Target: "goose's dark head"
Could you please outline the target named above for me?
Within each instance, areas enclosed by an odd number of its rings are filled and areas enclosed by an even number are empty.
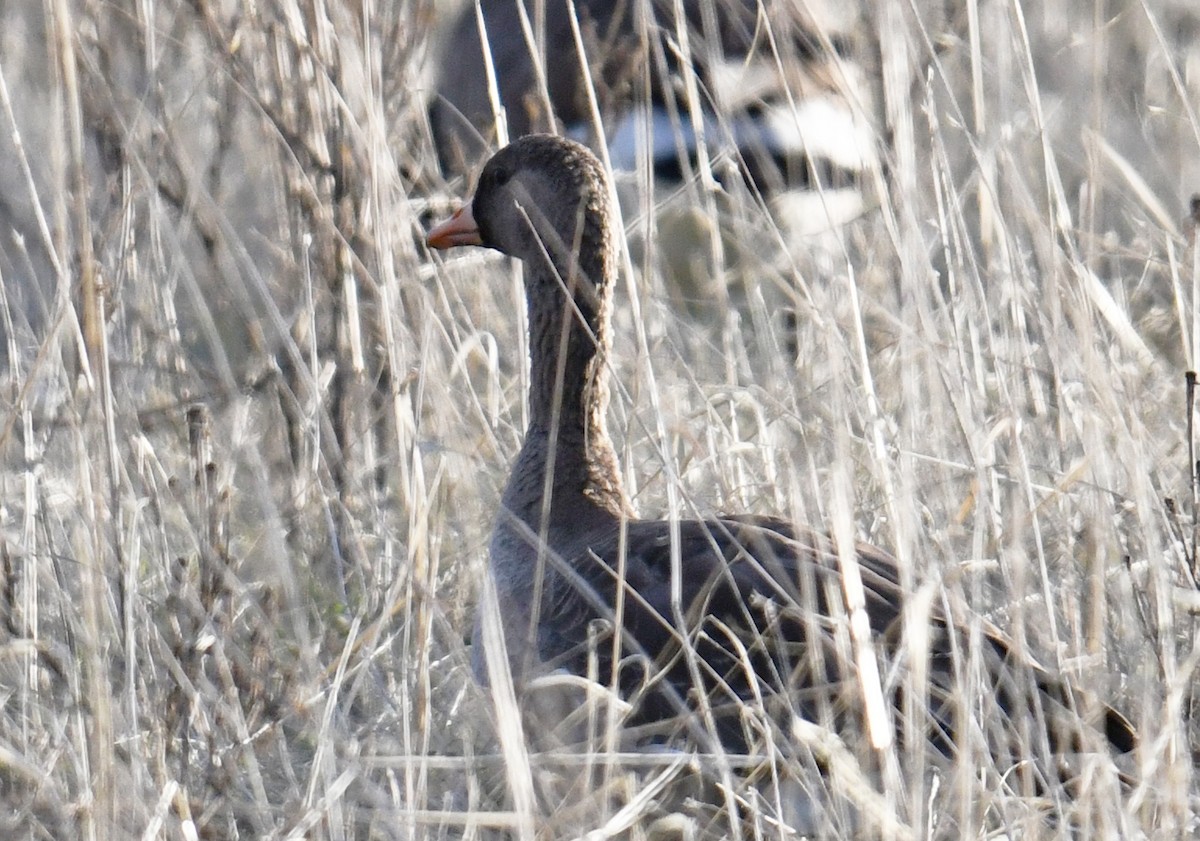
[[[614,237],[608,179],[600,162],[586,147],[574,141],[551,135],[528,135],[503,148],[486,163],[479,178],[473,199],[450,219],[431,230],[426,238],[429,246],[441,249],[464,245],[477,245],[492,248],[537,267],[546,267],[547,256],[563,279],[578,269],[593,283],[602,283],[612,268]]]

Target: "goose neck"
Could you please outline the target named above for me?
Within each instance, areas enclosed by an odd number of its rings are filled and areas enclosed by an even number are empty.
[[[553,270],[534,271],[526,280],[529,328],[530,378],[529,410],[531,430],[540,429],[548,432],[597,431],[594,426],[603,420],[608,398],[606,363],[608,347],[607,302],[601,295],[607,284],[593,286],[585,280],[562,276]],[[585,295],[580,292],[586,283],[588,290],[601,290],[597,294]],[[578,288],[568,291],[567,283]]]
[[[522,508],[527,502],[539,507],[547,489],[554,493],[553,510],[566,512],[566,517],[590,508],[618,516],[628,510],[619,476],[619,467],[606,425],[608,398],[608,280],[599,272],[600,283],[564,280],[558,271],[530,272],[526,279],[530,330],[530,366],[529,429],[509,487],[509,508]],[[577,287],[568,296],[568,284]]]

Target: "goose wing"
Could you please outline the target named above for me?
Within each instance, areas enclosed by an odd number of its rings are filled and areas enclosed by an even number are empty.
[[[842,556],[828,535],[766,517],[728,517],[705,520],[628,521],[591,541],[587,550],[569,563],[561,585],[548,591],[541,614],[541,645],[548,664],[616,684],[636,700],[641,721],[672,722],[694,731],[697,708],[707,729],[728,747],[745,747],[746,706],[765,711],[764,721],[787,721],[785,711],[827,725],[842,734],[865,727],[864,690],[852,640]],[[905,601],[895,558],[875,546],[857,542],[848,556],[857,564],[873,651],[898,732],[905,734],[902,717],[916,711],[921,720],[912,729],[948,755],[958,751],[964,734],[981,730],[962,726],[969,717],[982,722],[981,736],[990,751],[1022,755],[1079,750],[1084,729],[1075,710],[1075,692],[1030,658],[1019,654],[997,628],[979,619],[974,631],[949,619],[944,601],[931,606],[919,639],[905,640],[903,615]],[[1128,752],[1134,745],[1132,725],[1113,709],[1100,706],[1100,730],[1114,748]],[[923,680],[916,691],[908,672],[918,660]],[[1048,722],[1031,737],[1027,721]],[[922,695],[907,704],[905,692]]]

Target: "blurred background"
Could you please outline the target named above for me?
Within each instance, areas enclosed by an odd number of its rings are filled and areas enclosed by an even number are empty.
[[[398,0],[389,4],[151,2],[15,1],[0,6],[0,835],[13,838],[360,838],[654,836],[642,770],[608,762],[609,785],[564,797],[541,772],[520,774],[498,752],[492,700],[471,680],[467,641],[494,508],[524,428],[524,296],[512,263],[482,251],[432,257],[422,233],[466,197],[483,160],[505,134],[555,128],[603,149],[614,171],[629,242],[617,305],[612,428],[640,514],[662,517],[674,500],[702,512],[757,511],[827,525],[847,488],[858,535],[895,553],[914,586],[934,581],[959,594],[1042,660],[1113,702],[1141,727],[1142,743],[1122,799],[1081,797],[1075,825],[1173,839],[1194,829],[1198,609],[1192,371],[1200,354],[1200,14],[1191,0],[752,2],[621,3],[581,2],[578,28],[557,0],[472,4]],[[925,790],[886,799],[901,836],[936,834]],[[1070,827],[1040,823],[1019,837],[1067,837]],[[983,804],[975,836],[1006,823]],[[483,61],[478,19],[490,32],[492,62]]]

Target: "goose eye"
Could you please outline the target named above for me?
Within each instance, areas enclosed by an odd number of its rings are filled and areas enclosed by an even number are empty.
[[[491,171],[489,178],[492,187],[500,187],[506,184],[511,179],[511,171],[504,167],[497,167]]]

